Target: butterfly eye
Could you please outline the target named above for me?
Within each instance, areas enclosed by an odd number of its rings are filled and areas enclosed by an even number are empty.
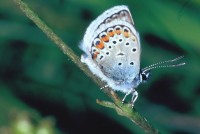
[[[147,72],[143,72],[139,75],[141,75],[141,79],[143,79],[140,81],[145,82],[149,79],[151,75],[149,71]]]
[[[116,26],[115,28],[115,32],[119,35],[121,34],[121,27],[120,26]]]

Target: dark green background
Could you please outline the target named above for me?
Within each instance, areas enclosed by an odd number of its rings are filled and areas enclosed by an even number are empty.
[[[36,0],[25,0],[29,5],[38,15],[43,20],[80,56],[82,53],[78,46],[83,37],[85,31],[90,22],[107,9],[117,5],[128,5],[132,14],[136,28],[140,34],[142,47],[141,66],[143,67],[162,60],[172,59],[178,56],[185,55],[183,61],[187,63],[185,66],[178,68],[168,68],[152,71],[152,76],[148,83],[139,86],[137,89],[139,93],[139,97],[135,104],[135,108],[142,115],[155,127],[165,134],[184,134],[191,133],[195,134],[200,133],[200,54],[200,0]],[[74,134],[128,134],[132,133],[139,134],[144,132],[127,119],[117,115],[114,110],[102,107],[95,103],[96,99],[109,100],[90,79],[65,56],[44,34],[41,30],[22,13],[12,0],[1,0],[0,3],[0,133],[6,132],[11,129],[14,133],[14,126],[16,122],[25,116],[33,127],[38,127],[45,119],[49,123],[53,133]],[[120,96],[124,95],[119,93]]]

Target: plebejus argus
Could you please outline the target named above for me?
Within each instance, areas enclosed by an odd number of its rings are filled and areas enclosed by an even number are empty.
[[[157,68],[166,67],[172,67],[184,65],[185,63],[166,65],[159,65],[164,63],[173,62],[183,58],[183,56],[177,58],[172,60],[164,61],[153,64],[143,69],[140,69],[140,61],[141,47],[139,35],[134,26],[134,22],[127,6],[121,5],[123,6],[116,6],[108,10],[103,13],[95,20],[91,23],[87,29],[80,47],[85,53],[81,58],[81,61],[87,64],[92,73],[99,77],[104,81],[107,82],[107,85],[116,91],[120,91],[126,94],[125,95],[122,101],[123,103],[126,97],[126,96],[132,93],[132,107],[138,96],[138,92],[134,89],[137,88],[139,84],[143,82],[148,79],[150,70]]]

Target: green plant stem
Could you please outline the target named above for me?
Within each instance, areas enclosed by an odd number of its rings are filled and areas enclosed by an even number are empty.
[[[49,38],[59,47],[61,51],[71,59],[83,72],[95,82],[98,86],[102,87],[106,84],[97,77],[93,75],[87,67],[86,65],[81,62],[79,57],[69,48],[67,44],[66,44],[40,19],[37,14],[32,11],[28,6],[28,5],[21,0],[13,0],[19,7],[25,15],[35,23],[46,35]],[[141,127],[146,133],[153,134],[157,134],[160,132],[154,128],[148,123],[146,119],[141,116],[135,109],[131,109],[133,108],[128,104],[125,104],[122,106],[121,100],[113,90],[107,87],[101,90],[108,95],[113,101],[115,103],[102,101],[97,100],[97,103],[101,105],[115,109],[116,111],[119,115],[127,117],[129,119],[137,125]]]

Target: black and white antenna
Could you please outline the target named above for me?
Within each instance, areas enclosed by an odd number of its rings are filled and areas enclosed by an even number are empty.
[[[175,59],[169,60],[158,62],[146,67],[143,69],[142,70],[143,73],[147,72],[154,69],[161,68],[170,68],[175,67],[182,66],[186,64],[185,62],[178,63],[176,64],[172,64],[164,65],[162,64],[168,63],[172,63],[176,62],[184,57],[185,56],[180,56],[176,58]]]

